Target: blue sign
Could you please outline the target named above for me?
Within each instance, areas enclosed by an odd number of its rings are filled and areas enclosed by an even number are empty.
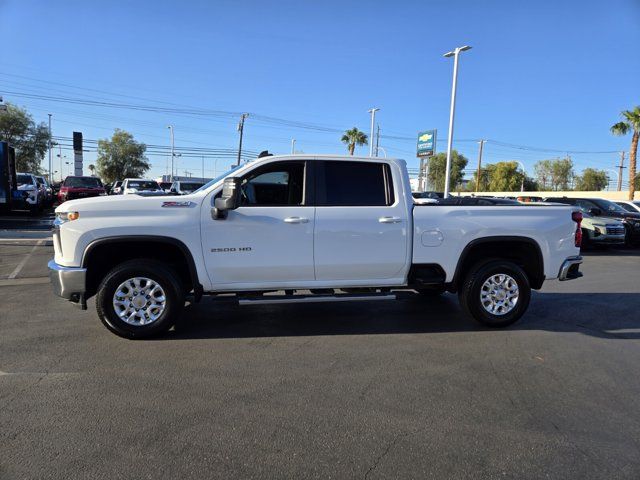
[[[426,157],[433,156],[435,152],[436,136],[437,130],[432,130],[424,131],[418,133],[417,152],[417,157]]]

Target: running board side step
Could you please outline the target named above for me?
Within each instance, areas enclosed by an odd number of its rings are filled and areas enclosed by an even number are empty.
[[[391,300],[397,300],[396,293],[386,294],[359,294],[355,295],[351,294],[323,295],[304,295],[282,296],[267,296],[251,298],[243,298],[238,300],[238,305],[258,305],[279,304],[302,303],[336,302],[355,301],[368,301]]]

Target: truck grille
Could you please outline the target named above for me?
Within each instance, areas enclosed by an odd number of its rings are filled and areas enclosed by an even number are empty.
[[[606,231],[608,235],[624,235],[625,233],[625,227],[621,225],[607,225],[606,227]]]

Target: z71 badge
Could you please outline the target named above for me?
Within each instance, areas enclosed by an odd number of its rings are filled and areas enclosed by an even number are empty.
[[[221,248],[211,248],[211,252],[214,253],[218,253],[237,252],[247,252],[252,250],[252,248],[250,247],[225,247]]]

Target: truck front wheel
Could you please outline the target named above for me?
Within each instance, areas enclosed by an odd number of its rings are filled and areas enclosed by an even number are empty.
[[[459,297],[460,303],[464,310],[480,323],[490,327],[505,327],[517,321],[526,312],[531,296],[531,290],[527,275],[519,266],[509,261],[497,260],[475,265],[468,273],[459,291]]]
[[[176,273],[169,267],[159,262],[149,259],[139,259],[125,262],[113,268],[103,279],[96,296],[97,313],[104,325],[115,334],[127,338],[146,338],[158,335],[167,331],[174,325],[184,306],[184,294]]]

